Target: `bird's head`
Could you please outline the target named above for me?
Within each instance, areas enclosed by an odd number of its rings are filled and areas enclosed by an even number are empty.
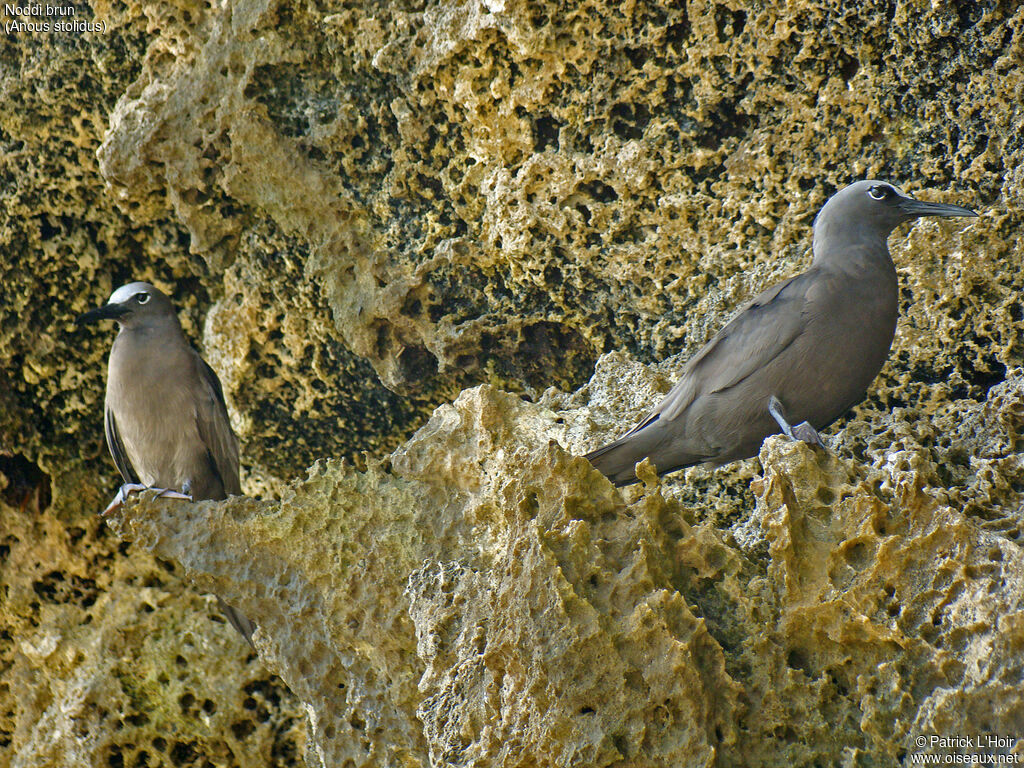
[[[143,282],[134,282],[123,286],[114,291],[106,304],[80,315],[75,322],[79,325],[94,323],[106,319],[116,320],[123,328],[143,326],[166,321],[170,319],[177,320],[173,306],[167,296],[151,284]]]
[[[973,217],[978,215],[968,208],[950,204],[921,201],[910,196],[894,185],[881,180],[862,180],[849,185],[832,196],[821,209],[814,222],[814,248],[816,254],[837,245],[855,244],[859,241],[884,242],[890,233],[901,223],[925,216],[958,217]]]

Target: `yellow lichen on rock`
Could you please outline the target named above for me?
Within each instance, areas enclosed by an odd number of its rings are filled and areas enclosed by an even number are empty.
[[[74,4],[78,19],[104,22],[104,33],[6,34],[0,39],[0,179],[0,761],[20,765],[297,765],[305,751],[311,764],[403,765],[896,765],[933,736],[1021,733],[1024,266],[1024,9],[1013,3],[655,2],[560,5],[514,0],[336,5],[245,0],[110,3]],[[923,197],[977,208],[972,222],[919,222],[890,240],[901,283],[901,317],[891,356],[862,405],[827,432],[833,456],[770,439],[757,459],[714,470],[697,467],[617,492],[577,456],[626,430],[669,388],[679,368],[749,296],[807,265],[812,216],[837,187],[866,176],[884,177]],[[126,508],[121,541],[93,517],[114,491],[116,474],[103,449],[103,368],[112,334],[75,332],[71,319],[132,278],[170,289],[186,332],[221,375],[242,446],[245,500],[192,506],[145,499]],[[259,616],[257,661],[189,581]]]
[[[203,503],[185,512],[163,500],[132,503],[115,523],[121,534],[164,557],[183,563],[198,587],[227,596],[258,622],[257,644],[261,657],[311,709],[311,761],[322,765],[541,764],[677,763],[688,759],[710,764],[716,751],[733,742],[739,686],[727,676],[722,650],[674,587],[676,536],[686,528],[675,506],[654,493],[626,506],[588,463],[535,438],[551,415],[509,394],[485,387],[466,391],[450,406],[442,406],[415,437],[391,457],[389,471],[374,463],[364,473],[339,462],[322,462],[274,503],[237,499],[222,505]]]

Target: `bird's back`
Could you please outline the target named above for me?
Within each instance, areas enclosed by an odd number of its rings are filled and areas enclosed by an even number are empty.
[[[814,268],[801,276],[800,330],[791,341],[744,379],[724,389],[708,391],[692,405],[686,423],[710,450],[705,460],[718,465],[755,455],[766,437],[779,432],[779,427],[767,409],[772,395],[780,400],[792,423],[809,422],[817,431],[827,427],[863,398],[865,391],[884,363],[894,335],[898,310],[898,301],[895,271],[852,274]],[[777,322],[767,317],[764,322]]]

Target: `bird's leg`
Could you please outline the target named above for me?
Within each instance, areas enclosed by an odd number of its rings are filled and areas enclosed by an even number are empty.
[[[130,494],[140,492],[146,490],[152,490],[157,491],[157,497],[186,500],[190,502],[193,501],[191,495],[187,495],[170,489],[151,488],[142,484],[136,483],[125,483],[120,488],[114,498],[106,508],[100,515],[102,517],[109,515],[121,507],[125,502]]]
[[[826,448],[819,434],[809,422],[805,421],[795,427],[790,425],[781,402],[774,396],[770,396],[768,410],[784,434],[792,439]]]

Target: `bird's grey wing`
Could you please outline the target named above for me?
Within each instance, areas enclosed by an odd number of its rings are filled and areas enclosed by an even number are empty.
[[[118,429],[113,411],[107,406],[105,410],[105,434],[109,450],[117,468],[123,479],[124,483],[139,483],[140,481],[130,462]]]
[[[208,364],[193,350],[199,376],[200,385],[196,406],[196,415],[199,434],[207,449],[213,467],[221,479],[224,491],[229,494],[239,495],[241,491],[239,477],[239,454],[237,440],[231,428],[221,384],[216,374]]]
[[[811,281],[806,279],[807,272],[770,287],[754,298],[696,355],[686,365],[679,380],[665,397],[631,433],[638,431],[658,419],[673,420],[689,406],[699,395],[720,392],[736,385],[766,365],[792,344],[806,326],[806,294]]]

